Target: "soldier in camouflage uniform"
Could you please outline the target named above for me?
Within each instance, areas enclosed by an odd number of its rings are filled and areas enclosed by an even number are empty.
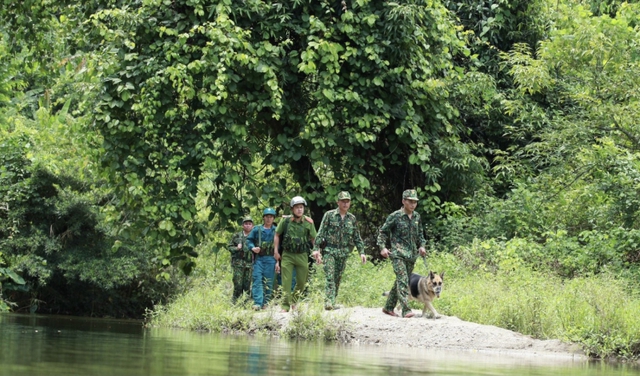
[[[396,276],[396,280],[390,292],[384,308],[382,309],[383,313],[398,317],[394,310],[399,299],[402,310],[402,317],[409,318],[415,316],[408,305],[409,287],[409,278],[413,270],[418,253],[422,256],[426,256],[424,232],[420,216],[415,210],[418,202],[417,192],[413,190],[404,190],[403,195],[403,207],[388,216],[383,226],[380,228],[377,243],[381,250],[381,256],[386,258],[390,256]],[[391,251],[386,247],[390,243]]]
[[[253,222],[251,216],[247,216],[242,219],[242,224],[243,230],[233,235],[228,245],[228,249],[231,254],[231,262],[233,274],[232,280],[234,288],[232,298],[234,303],[244,292],[249,293],[250,289],[252,268],[252,257],[251,252],[247,247],[246,238],[253,228]]]
[[[274,238],[274,255],[277,261],[281,260],[282,276],[282,286],[284,297],[282,305],[282,312],[288,312],[290,308],[302,294],[306,285],[309,269],[308,259],[313,248],[313,244],[317,233],[312,219],[303,215],[308,202],[298,195],[291,200],[290,205],[292,212],[292,216],[288,218],[284,218],[278,225],[276,229],[276,234]],[[293,294],[292,291],[292,279],[294,269],[296,272],[297,282]],[[280,253],[279,246],[282,241],[282,254]],[[320,263],[320,259],[316,257],[316,262]],[[280,268],[276,264],[276,272]]]
[[[344,271],[349,253],[355,248],[360,251],[360,257],[363,264],[366,263],[366,256],[364,252],[364,244],[361,238],[357,225],[356,217],[351,213],[348,212],[351,204],[351,198],[349,192],[342,191],[338,194],[337,199],[338,208],[327,211],[324,215],[319,228],[314,250],[312,254],[316,259],[321,253],[326,279],[325,290],[326,296],[325,305],[325,309],[329,310],[340,308],[335,303],[339,288],[342,275]]]

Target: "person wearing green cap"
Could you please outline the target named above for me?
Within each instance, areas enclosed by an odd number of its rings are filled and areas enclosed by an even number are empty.
[[[366,263],[366,256],[364,252],[364,243],[361,238],[357,225],[356,217],[349,211],[351,204],[351,198],[349,192],[343,191],[337,195],[337,202],[338,208],[327,211],[324,215],[319,228],[312,256],[322,260],[326,278],[325,289],[325,309],[329,310],[339,308],[335,302],[338,292],[342,275],[345,269],[348,256],[355,247],[359,252],[362,263]]]
[[[389,215],[379,231],[377,243],[381,250],[381,256],[385,258],[390,256],[396,279],[382,311],[388,315],[398,317],[394,310],[399,300],[402,310],[402,317],[409,318],[414,316],[408,304],[409,288],[409,278],[413,270],[418,254],[426,256],[424,231],[420,215],[415,211],[418,201],[417,190],[410,189],[403,192],[402,201],[403,207]],[[388,249],[389,244],[392,250]]]
[[[273,248],[275,232],[274,222],[276,213],[275,209],[268,207],[263,210],[263,225],[256,226],[247,237],[247,243],[248,249],[254,253],[252,297],[254,302],[253,309],[257,310],[265,308],[271,298],[273,290],[276,261],[273,254]]]
[[[242,231],[234,233],[228,245],[228,249],[231,254],[231,262],[233,274],[232,280],[233,284],[233,289],[232,300],[235,303],[245,291],[249,295],[250,290],[252,267],[252,259],[251,252],[247,246],[247,237],[253,228],[253,219],[249,216],[242,217]]]

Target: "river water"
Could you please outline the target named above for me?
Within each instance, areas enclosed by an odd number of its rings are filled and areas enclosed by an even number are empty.
[[[300,342],[277,339],[229,336],[168,329],[144,329],[139,321],[130,321],[54,316],[0,314],[0,375],[84,375],[235,375],[443,375],[566,375],[595,376],[640,375],[640,368],[635,364],[612,364],[565,357],[545,357],[404,348]]]

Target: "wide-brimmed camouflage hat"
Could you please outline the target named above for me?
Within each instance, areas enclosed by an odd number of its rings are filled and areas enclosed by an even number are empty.
[[[406,199],[418,201],[417,191],[413,189],[408,189],[403,192],[403,199]]]
[[[252,217],[248,215],[249,216],[244,216],[242,219],[242,224],[244,224],[246,222],[251,222],[253,223]]]
[[[345,191],[341,191],[337,196],[337,200],[351,200],[351,196],[350,196],[349,192]]]

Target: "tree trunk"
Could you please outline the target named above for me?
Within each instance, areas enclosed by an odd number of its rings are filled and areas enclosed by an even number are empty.
[[[310,215],[314,221],[317,230],[319,226],[324,212],[330,208],[327,207],[322,207],[318,205],[316,200],[309,200],[307,195],[325,191],[321,182],[312,166],[311,162],[307,156],[303,156],[297,161],[291,162],[292,172],[302,188],[303,192],[303,196],[307,202]]]

